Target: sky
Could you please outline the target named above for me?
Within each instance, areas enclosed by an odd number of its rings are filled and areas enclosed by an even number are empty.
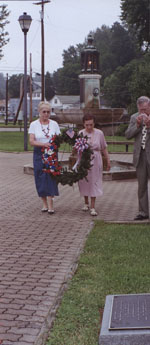
[[[45,72],[49,72],[52,73],[62,66],[63,61],[62,54],[64,49],[67,50],[71,45],[75,46],[80,43],[82,44],[90,31],[94,31],[104,25],[111,27],[115,21],[120,22],[120,16],[121,12],[120,5],[120,0],[50,0],[50,2],[44,5],[44,26],[45,48]],[[32,22],[27,35],[27,69],[29,74],[30,66],[30,54],[32,54],[32,73],[41,73],[41,24],[40,17],[41,5],[36,5],[41,1],[37,0],[17,0],[19,1],[8,0],[10,1],[0,0],[0,5],[5,4],[10,12],[9,19],[10,23],[6,27],[7,32],[8,30],[10,40],[3,50],[4,57],[0,61],[0,73],[9,75],[23,73],[24,69],[24,35],[20,27],[18,20],[19,16],[25,12],[32,17]]]

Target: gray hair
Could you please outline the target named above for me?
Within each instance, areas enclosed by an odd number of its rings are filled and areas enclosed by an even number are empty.
[[[38,111],[39,113],[41,109],[45,106],[49,108],[49,110],[51,110],[51,106],[49,102],[45,101],[41,101],[38,105]]]
[[[150,102],[150,98],[146,96],[142,96],[138,98],[137,101],[137,106],[142,104],[145,103],[149,103]]]

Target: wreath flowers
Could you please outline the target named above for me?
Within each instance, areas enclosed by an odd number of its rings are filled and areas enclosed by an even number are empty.
[[[87,177],[88,171],[91,167],[92,154],[93,152],[88,143],[87,138],[82,135],[79,135],[71,129],[66,130],[68,131],[63,131],[62,134],[53,136],[50,141],[50,146],[48,149],[42,148],[42,159],[44,166],[43,171],[50,174],[57,182],[63,185],[67,184],[71,186],[78,181]],[[73,148],[73,149],[77,154],[77,160],[72,169],[63,168],[58,161],[58,150],[60,146],[63,142],[70,144]]]
[[[62,168],[58,161],[57,146],[55,143],[55,140],[56,136],[55,136],[50,139],[50,147],[48,148],[42,148],[42,159],[44,166],[43,171],[49,173],[54,176],[60,175],[61,170]]]

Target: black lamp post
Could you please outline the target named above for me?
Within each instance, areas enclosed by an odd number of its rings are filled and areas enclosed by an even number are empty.
[[[97,74],[99,69],[99,53],[93,44],[93,37],[90,33],[88,36],[88,42],[86,47],[85,48],[81,53],[81,63],[82,73],[87,74]]]
[[[23,15],[20,16],[18,20],[20,24],[22,30],[24,34],[24,101],[23,105],[24,123],[24,150],[27,151],[28,149],[28,142],[27,137],[28,139],[27,126],[27,33],[30,27],[32,20],[31,16],[24,12]]]

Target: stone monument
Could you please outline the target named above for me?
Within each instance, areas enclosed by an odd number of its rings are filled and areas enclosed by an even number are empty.
[[[93,44],[93,39],[92,35],[88,35],[88,41],[87,45],[83,51],[81,53],[81,74],[79,75],[80,83],[80,105],[82,109],[87,108],[92,109],[90,108],[95,108],[99,109],[100,107],[100,81],[101,75],[98,73],[99,69],[99,53],[96,49]]]
[[[103,317],[101,330],[99,340],[99,345],[150,345],[150,294],[130,294],[126,295],[110,295],[106,297],[106,300]]]
[[[80,85],[80,109],[74,108],[61,110],[55,109],[55,115],[54,119],[60,124],[67,123],[75,124],[79,128],[83,127],[83,123],[82,119],[85,114],[92,113],[95,117],[96,123],[96,127],[101,129],[105,135],[114,135],[116,132],[119,125],[126,122],[126,110],[122,108],[103,108],[100,103],[100,82],[101,76],[99,73],[99,53],[93,44],[93,39],[92,35],[89,35],[87,44],[85,48],[81,53],[81,74],[79,75]]]

